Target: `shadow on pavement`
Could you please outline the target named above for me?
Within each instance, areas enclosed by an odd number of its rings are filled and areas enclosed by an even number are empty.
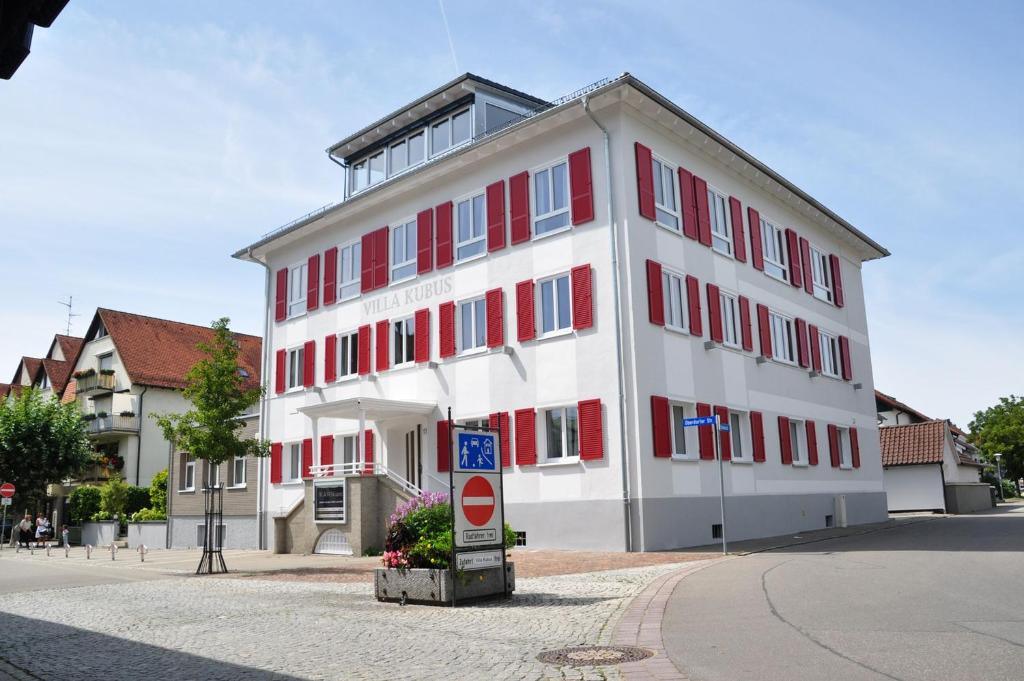
[[[92,631],[0,612],[0,678],[8,678],[3,672],[4,662],[26,672],[27,677],[47,680],[102,679],[115,681],[145,678],[175,680],[218,679],[250,679],[264,681],[297,681],[299,677],[256,669],[128,640]]]

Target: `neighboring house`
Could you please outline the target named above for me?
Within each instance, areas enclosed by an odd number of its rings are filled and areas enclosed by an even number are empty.
[[[13,378],[10,385],[14,388],[13,392],[35,385],[39,379],[42,369],[42,359],[25,356],[20,359]]]
[[[448,490],[447,409],[460,424],[501,424],[506,517],[526,546],[652,551],[714,542],[720,532],[719,477],[712,430],[681,427],[684,417],[716,414],[733,428],[722,437],[729,538],[742,539],[886,519],[861,267],[889,253],[828,208],[628,73],[549,103],[467,73],[330,147],[329,155],[347,170],[344,200],[287,225],[234,255],[266,267],[267,359],[266,438],[273,444],[261,517],[274,550],[354,552],[381,547],[387,514],[397,501],[422,490]],[[318,514],[314,504],[324,486],[346,487],[341,513]]]
[[[984,465],[957,441],[962,434],[946,420],[929,420],[912,424],[881,427],[880,436],[885,483],[889,511],[928,511],[962,513],[991,508],[990,486],[980,481],[980,473]]]
[[[202,546],[205,535],[205,488],[218,485],[222,488],[223,518],[221,541],[223,548],[257,549],[259,542],[257,507],[259,461],[251,458],[233,459],[213,468],[183,452],[177,452],[169,469],[168,490],[168,540],[170,548],[188,548]],[[241,437],[257,437],[259,429],[258,413],[254,411],[241,418],[245,425],[240,432]]]
[[[879,426],[903,425],[931,421],[931,418],[894,398],[875,389],[876,410],[878,417]]]
[[[33,387],[38,390],[44,397],[48,398],[54,395],[63,396],[73,370],[73,365],[84,339],[60,334],[56,334],[53,339],[46,355],[41,361],[41,368],[33,383]]]

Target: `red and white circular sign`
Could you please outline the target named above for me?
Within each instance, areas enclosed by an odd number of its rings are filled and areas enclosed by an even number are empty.
[[[0,487],[0,497],[9,498],[14,496],[16,490],[15,486],[11,483],[3,483]]]
[[[493,516],[496,502],[493,488],[490,482],[484,477],[477,475],[470,478],[463,487],[461,502],[464,515],[470,524],[479,527],[487,524]]]

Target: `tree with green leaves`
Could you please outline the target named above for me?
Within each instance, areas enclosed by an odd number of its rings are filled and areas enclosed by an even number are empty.
[[[61,404],[56,396],[46,400],[37,390],[25,389],[15,396],[0,401],[0,482],[11,482],[17,487],[19,506],[30,507],[44,503],[47,483],[57,483],[77,476],[92,460],[92,450],[85,425],[76,403]]]
[[[222,318],[211,324],[215,335],[211,343],[199,343],[199,349],[207,355],[190,369],[186,377],[187,385],[183,392],[184,397],[190,401],[193,408],[182,414],[162,414],[154,416],[168,441],[174,443],[177,450],[215,466],[236,457],[266,457],[269,453],[269,445],[255,438],[242,438],[239,431],[245,426],[239,417],[259,402],[262,396],[262,387],[258,385],[246,387],[247,378],[238,362],[239,344],[230,330],[228,318]],[[204,563],[213,566],[207,560],[215,529],[209,504],[206,525],[208,534],[200,567],[201,571],[214,571],[212,567],[208,570],[203,569]]]
[[[984,410],[976,412],[969,426],[971,434],[970,439],[981,451],[988,462],[995,464],[994,454],[999,452],[1003,455],[1000,463],[1003,479],[1016,480],[1024,476],[1024,397],[1012,395],[1000,398],[999,403]]]

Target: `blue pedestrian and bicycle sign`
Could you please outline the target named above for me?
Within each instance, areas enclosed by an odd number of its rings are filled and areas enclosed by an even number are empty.
[[[469,431],[471,432],[459,432],[457,440],[457,470],[494,472],[498,471],[496,452],[496,435],[492,433]]]

